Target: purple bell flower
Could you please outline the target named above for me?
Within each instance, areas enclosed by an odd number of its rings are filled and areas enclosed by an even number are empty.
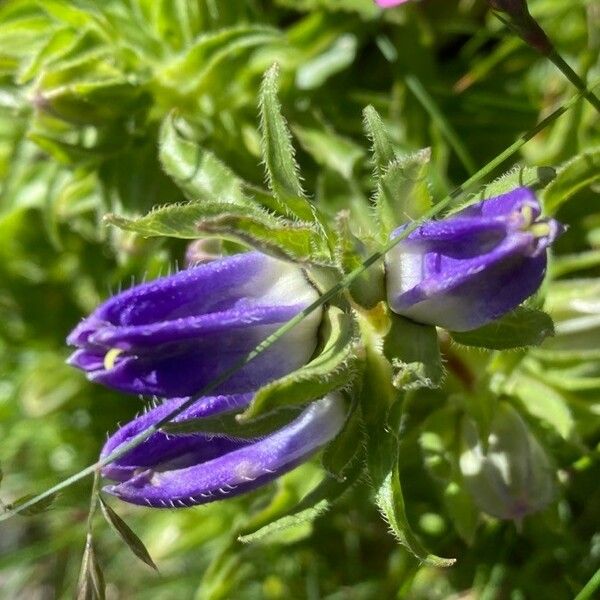
[[[90,380],[124,392],[173,398],[193,395],[217,376],[229,368],[283,324],[318,298],[318,292],[308,281],[303,270],[297,266],[257,252],[249,252],[212,261],[148,283],[136,286],[107,300],[73,330],[66,341],[76,349],[69,359],[69,363],[85,371]],[[322,310],[318,309],[266,351],[220,386],[216,393],[233,394],[254,391],[267,382],[293,371],[308,361],[315,349]]]
[[[538,289],[544,278],[547,262],[547,249],[564,229],[556,220],[540,218],[541,209],[538,200],[529,189],[521,187],[503,195],[474,204],[441,221],[429,221],[412,232],[389,252],[386,258],[386,271],[388,303],[393,311],[415,321],[439,326],[454,331],[465,331],[477,328],[500,317],[515,308]],[[404,226],[392,232],[392,237],[399,235]]]
[[[155,433],[140,445],[104,468],[101,474],[119,483],[105,487],[104,491],[130,503],[160,508],[187,507],[225,498],[252,490],[280,476],[306,460],[315,452],[335,437],[343,425],[346,415],[343,401],[340,396],[333,394],[311,404],[294,420],[282,428],[262,438],[241,440],[209,434],[167,435],[161,432]],[[122,427],[105,443],[101,456],[105,457],[138,433],[176,409],[184,400],[168,400],[161,405]],[[252,398],[251,394],[207,397],[180,415],[175,421],[197,418],[240,408],[246,405]]]

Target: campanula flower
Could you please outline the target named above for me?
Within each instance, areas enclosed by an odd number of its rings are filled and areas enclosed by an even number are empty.
[[[334,394],[310,404],[296,419],[280,429],[264,437],[244,440],[208,434],[167,435],[159,432],[103,469],[102,475],[118,483],[104,487],[105,491],[131,503],[160,508],[170,508],[191,506],[225,498],[252,490],[280,476],[306,460],[315,452],[335,437],[345,421],[345,410],[342,398]],[[181,405],[182,400],[167,400],[163,404],[123,426],[106,442],[101,456],[105,457],[140,432],[155,423]],[[204,417],[246,406],[253,394],[207,397],[180,415],[175,421]]]
[[[85,371],[89,379],[120,391],[174,398],[192,395],[233,365],[284,323],[318,298],[318,293],[298,266],[255,252],[241,254],[219,259],[134,287],[107,300],[73,330],[66,341],[78,349],[70,356],[69,363]],[[315,349],[322,310],[317,309],[270,348],[236,373],[214,392],[227,394],[254,391],[267,382],[293,371],[308,361]]]
[[[492,421],[486,446],[479,438],[475,424],[468,418],[464,420],[462,428],[463,451],[460,457],[459,464],[466,486],[479,508],[488,514],[503,519],[521,521],[524,516],[539,511],[553,500],[556,492],[554,471],[544,450],[515,409],[503,401],[498,406],[496,413]]]
[[[510,192],[472,205],[443,220],[427,222],[413,231],[390,251],[386,258],[386,279],[388,303],[393,311],[418,322],[436,325],[455,331],[465,331],[477,328],[500,317],[515,308],[538,289],[544,278],[547,262],[547,248],[564,229],[556,220],[541,218],[539,202],[529,189],[521,187]],[[392,233],[393,238],[401,233],[402,227]]]

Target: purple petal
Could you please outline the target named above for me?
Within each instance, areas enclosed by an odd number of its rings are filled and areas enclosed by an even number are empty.
[[[186,461],[190,464],[196,464],[244,444],[224,439],[216,440],[210,444],[206,444],[207,435],[168,435],[157,431],[141,444],[101,470],[104,476],[117,481],[126,481],[137,471],[170,461]],[[118,429],[106,442],[101,453],[101,459],[109,455],[118,448],[149,427],[155,424],[186,402],[188,398],[182,398],[165,401],[155,408],[146,412]],[[235,395],[203,397],[173,420],[177,422],[211,416],[223,412],[239,410],[247,406],[252,399],[253,393]]]
[[[250,252],[218,260],[133,288],[110,299],[77,326],[68,338],[69,343],[80,348],[68,359],[71,364],[86,371],[90,380],[124,392],[171,397],[191,396],[242,358],[283,324],[317,299],[318,294],[298,266],[254,252]],[[235,393],[254,390],[270,380],[278,378],[294,370],[309,360],[317,344],[317,332],[322,312],[320,308],[281,339],[266,353],[251,363],[218,389],[216,393]]]
[[[149,469],[120,484],[104,487],[105,491],[131,503],[156,507],[170,508],[200,504],[246,492],[278,477],[304,461],[312,454],[335,437],[344,423],[345,413],[343,401],[339,396],[329,396],[312,404],[294,421],[271,435],[220,455],[205,462],[184,468],[162,471]],[[205,438],[202,443],[210,445],[215,441]]]
[[[541,215],[541,209],[539,203],[535,195],[529,188],[523,187],[519,187],[509,192],[474,204],[473,204],[456,213],[453,217],[463,216],[466,217],[484,217],[486,218],[507,216],[522,211],[524,207],[529,207],[532,211],[533,218],[536,219]]]
[[[496,319],[515,308],[538,289],[544,278],[546,267],[546,249],[562,231],[562,226],[554,220],[538,219],[540,211],[536,198],[524,187],[513,192],[477,204],[441,221],[430,221],[413,231],[390,251],[386,259],[388,301],[393,311],[416,321],[435,325],[456,331],[470,330]],[[392,234],[398,235],[402,228]]]

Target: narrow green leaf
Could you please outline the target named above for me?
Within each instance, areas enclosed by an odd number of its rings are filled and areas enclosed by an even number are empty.
[[[416,153],[396,159],[388,165],[387,169],[379,179],[375,198],[376,210],[381,228],[381,238],[387,240],[391,231],[403,223],[418,220],[432,205],[432,199],[429,191],[428,174],[429,176],[430,149],[425,149]]]
[[[301,405],[321,397],[334,390],[348,384],[352,379],[358,368],[356,352],[357,332],[353,317],[336,307],[330,307],[326,312],[323,319],[323,348],[312,361],[298,370],[259,389],[247,410],[242,414],[242,420],[253,419],[260,415],[284,406]]]
[[[105,582],[104,575],[93,546],[90,544],[89,576],[95,596],[98,600],[105,600]]]
[[[363,119],[364,127],[368,137],[372,143],[373,160],[377,174],[382,175],[396,158],[395,145],[382,119],[373,106],[369,105],[363,110]]]
[[[147,565],[157,571],[158,569],[145,546],[140,539],[125,522],[104,500],[100,495],[99,501],[102,512],[105,518],[111,527],[119,536],[136,556]]]
[[[322,52],[315,56],[299,64],[296,73],[296,86],[303,90],[316,89],[320,87],[333,75],[349,67],[355,59],[358,43],[356,35],[344,31],[340,36],[333,40],[332,44]]]
[[[159,159],[165,171],[177,184],[189,199],[196,202],[203,201],[220,202],[236,204],[246,204],[242,192],[242,181],[233,171],[210,152],[197,144],[184,138],[178,130],[175,117],[172,113],[164,119],[161,127],[159,141]]]
[[[81,566],[77,590],[77,600],[105,600],[105,582],[102,570],[98,561],[90,534],[88,535]]]
[[[43,513],[51,509],[52,505],[57,498],[56,494],[51,495],[37,503],[23,510],[19,510],[19,505],[23,504],[35,496],[32,494],[27,494],[14,502],[7,506],[8,509],[16,512],[22,516],[35,516]]]
[[[580,154],[560,167],[555,178],[546,189],[543,197],[545,210],[552,215],[568,200],[580,191],[600,181],[600,145]]]
[[[266,72],[261,86],[259,102],[260,118],[262,137],[262,151],[269,187],[282,206],[288,210],[289,216],[296,217],[310,221],[314,220],[313,210],[310,204],[306,199],[301,183],[290,134],[285,120],[281,112],[281,105],[277,96],[279,72],[278,66],[275,64]]]
[[[108,213],[104,218],[106,222],[122,229],[135,232],[144,237],[165,236],[186,239],[194,239],[202,237],[198,227],[199,222],[217,217],[224,217],[228,215],[244,217],[250,215],[258,217],[260,210],[221,202],[202,201],[197,203],[175,204],[157,208],[142,217],[132,219]],[[264,213],[265,218],[268,219],[268,215]]]
[[[540,345],[548,336],[554,335],[554,325],[549,315],[542,311],[520,307],[494,322],[474,330],[463,332],[451,332],[452,338],[462,345],[501,350]]]

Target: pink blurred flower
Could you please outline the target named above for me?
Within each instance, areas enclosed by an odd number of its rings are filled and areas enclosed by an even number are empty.
[[[383,8],[388,8],[402,4],[410,0],[375,0],[378,5]]]

